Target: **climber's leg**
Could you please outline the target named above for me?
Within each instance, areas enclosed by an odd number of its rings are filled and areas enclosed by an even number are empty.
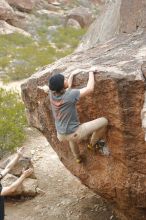
[[[92,134],[93,134],[91,140],[91,145],[99,140],[99,138],[103,137],[106,131],[106,128],[108,124],[108,120],[106,118],[102,117],[82,124],[81,124],[74,133],[67,135],[61,135],[59,134],[57,135],[59,140],[61,141],[65,140],[69,141],[70,147],[73,154],[76,159],[79,155],[79,150],[77,144],[79,141],[87,139],[88,136]]]
[[[57,137],[60,142],[62,142],[66,140],[66,135],[62,134],[59,134],[57,131]]]
[[[104,126],[94,132],[93,133],[91,137],[90,143],[93,147],[95,145],[98,140],[103,139],[105,140],[106,138],[107,125]]]
[[[87,137],[88,137],[89,134],[92,134],[91,140],[89,145],[88,146],[89,149],[94,149],[95,147],[99,149],[100,152],[104,155],[109,155],[110,153],[105,140],[108,122],[106,118],[102,117],[102,118],[95,119],[95,120],[84,123],[81,125],[80,126],[76,133],[78,133],[75,135],[78,135],[80,139],[81,140]]]
[[[76,162],[80,163],[81,162],[81,158],[78,146],[76,145],[78,144],[72,141],[69,141],[70,148],[74,157],[76,161]]]
[[[60,142],[64,141],[68,141],[69,143],[70,148],[73,155],[77,163],[78,161],[78,163],[82,162],[81,159],[81,158],[77,142],[73,141],[72,138],[72,134],[68,135],[64,134],[61,134],[57,133],[57,136]]]
[[[95,138],[97,138],[96,140],[100,138],[105,134],[107,125],[108,125],[108,120],[106,118],[102,117],[82,124],[80,126],[80,131],[83,131],[78,133],[80,133],[79,136],[80,139],[83,139],[92,134],[93,134],[92,139],[92,143],[94,139],[95,141]]]
[[[102,135],[103,136],[106,130],[106,128],[108,124],[108,120],[106,118],[102,117],[97,119],[81,124],[74,133],[66,135],[58,134],[57,135],[59,140],[62,141],[65,139],[69,141],[78,142],[82,140],[83,140],[87,139],[89,135],[93,134],[92,139],[92,141],[95,140],[95,136],[98,140],[98,136],[100,139]]]

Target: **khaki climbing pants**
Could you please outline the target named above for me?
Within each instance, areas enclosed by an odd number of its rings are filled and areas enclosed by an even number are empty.
[[[97,141],[98,140],[104,136],[108,122],[108,121],[106,118],[102,117],[82,124],[79,126],[75,132],[70,134],[61,134],[57,133],[57,136],[60,142],[64,141],[68,141],[72,152],[75,158],[78,159],[80,156],[79,147],[78,149],[77,143],[81,141],[81,140],[85,140],[89,138],[87,137],[92,134],[91,140],[90,142],[93,146]]]

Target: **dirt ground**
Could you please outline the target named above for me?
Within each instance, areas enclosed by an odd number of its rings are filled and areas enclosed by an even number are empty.
[[[28,137],[26,143],[24,144],[25,148],[25,156],[31,156],[34,166],[35,173],[39,183],[39,187],[45,191],[45,194],[41,194],[32,199],[25,200],[21,201],[12,201],[6,202],[6,220],[116,220],[110,208],[100,197],[96,195],[87,188],[81,184],[79,180],[70,173],[59,160],[57,155],[48,143],[44,136],[34,129],[29,128],[27,129]]]

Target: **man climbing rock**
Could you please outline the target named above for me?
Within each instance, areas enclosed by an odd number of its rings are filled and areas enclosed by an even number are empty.
[[[100,150],[105,147],[105,142],[99,140],[104,136],[108,122],[107,118],[102,117],[82,124],[80,124],[77,113],[76,104],[79,99],[86,96],[94,91],[94,86],[95,82],[94,77],[94,71],[90,71],[87,86],[81,89],[71,89],[74,76],[80,71],[73,71],[68,80],[61,74],[57,74],[53,76],[49,79],[49,89],[51,90],[50,99],[51,104],[57,132],[57,136],[60,141],[68,141],[72,152],[76,162],[80,163],[82,160],[77,143],[82,140],[86,139],[90,135],[92,134],[91,141],[87,147],[92,148],[96,145],[100,146]]]
[[[28,177],[32,174],[33,170],[33,169],[30,168],[30,169],[23,171],[21,176],[12,184],[11,185],[6,187],[2,187],[1,182],[2,178],[15,166],[21,156],[23,156],[23,148],[21,148],[17,150],[17,153],[13,160],[11,161],[10,162],[6,167],[0,174],[0,220],[4,220],[4,196],[7,196],[12,194],[20,185],[24,180],[24,179]]]

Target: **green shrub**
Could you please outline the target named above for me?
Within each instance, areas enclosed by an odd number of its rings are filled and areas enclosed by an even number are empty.
[[[84,29],[78,29],[71,27],[65,27],[67,28],[60,27],[53,35],[53,41],[56,45],[58,48],[62,48],[69,47],[73,49],[74,50],[77,46],[79,42],[80,41],[82,36],[85,34],[86,30]]]
[[[25,135],[24,128],[27,124],[25,114],[24,106],[22,102],[20,101],[20,97],[17,92],[9,91],[9,92],[3,89],[0,89],[0,158],[9,151],[13,151],[15,148],[20,146],[24,140],[25,139]]]
[[[17,33],[10,34],[5,36],[0,36],[0,71],[4,72],[4,80],[7,81],[16,80],[20,80],[26,78],[30,76],[41,67],[49,64],[69,54],[71,54],[78,44],[81,37],[86,31],[82,29],[77,29],[69,27],[65,28],[58,28],[55,32],[51,34],[51,42],[48,42],[46,29],[42,26],[42,31],[40,31],[40,35],[37,42],[30,37],[27,37]]]

